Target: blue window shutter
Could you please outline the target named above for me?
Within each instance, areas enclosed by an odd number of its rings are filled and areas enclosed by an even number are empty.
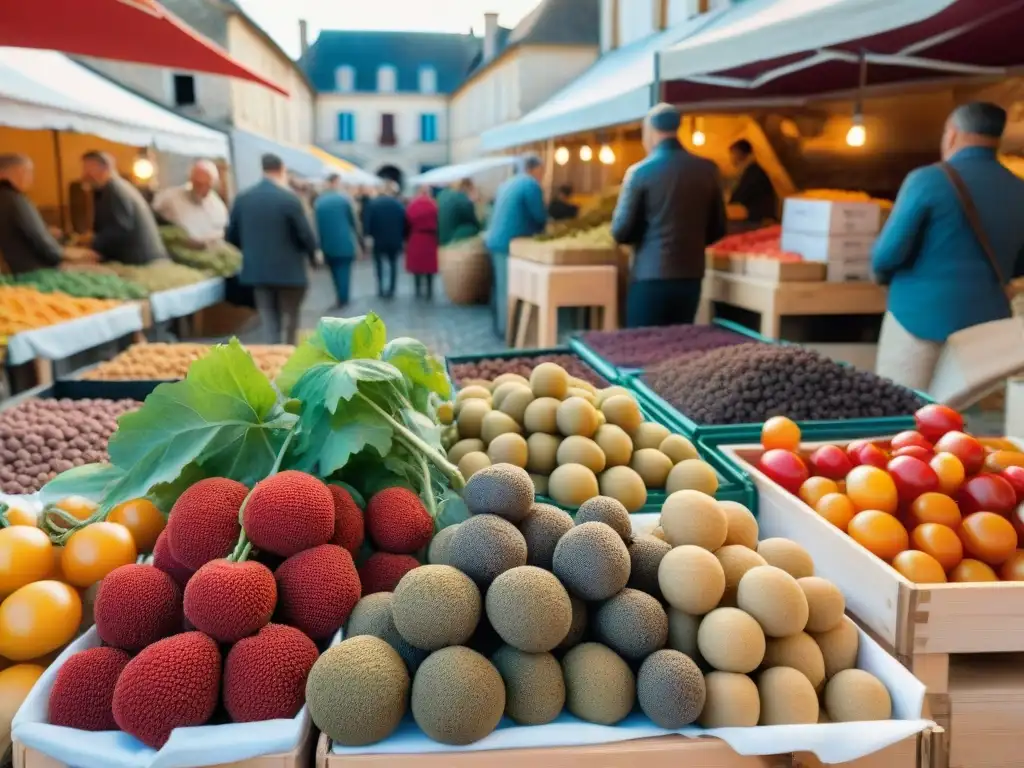
[[[437,141],[437,118],[436,114],[424,113],[420,115],[420,140],[424,143],[432,143]]]
[[[343,142],[351,142],[355,141],[355,123],[353,113],[345,112],[340,112],[338,115],[338,141]]]

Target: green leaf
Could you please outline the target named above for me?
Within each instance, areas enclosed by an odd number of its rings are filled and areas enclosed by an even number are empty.
[[[388,400],[390,387],[404,388],[404,381],[401,372],[392,365],[376,360],[358,359],[332,364],[321,363],[306,371],[294,387],[293,395],[303,402],[303,415],[309,405],[317,405],[332,413],[337,411],[339,403],[352,400],[361,389],[368,395],[374,394]],[[390,385],[381,389],[380,384]]]
[[[424,414],[412,409],[404,408],[401,412],[402,422],[411,430],[432,447],[441,451],[441,435],[444,427]]]
[[[412,384],[434,393],[445,399],[451,396],[451,386],[444,365],[437,357],[433,356],[422,342],[408,337],[401,337],[393,340],[386,345],[381,354],[381,359],[392,364],[402,372]]]
[[[163,514],[169,514],[175,502],[188,488],[199,481],[211,476],[196,463],[192,463],[187,465],[178,477],[172,482],[158,484],[151,489],[147,497]]]
[[[435,520],[435,530],[439,531],[444,528],[461,523],[470,517],[468,508],[460,496],[452,491],[448,491],[441,499],[437,506],[438,511]]]
[[[59,474],[43,486],[39,493],[39,499],[44,506],[55,503],[69,496],[78,495],[97,503],[103,500],[106,495],[125,475],[124,470],[109,463],[93,463],[76,467]]]
[[[290,396],[297,382],[310,368],[323,363],[332,363],[336,362],[324,349],[321,341],[316,335],[301,343],[288,359],[276,379],[276,383],[281,392],[286,396]]]
[[[318,463],[320,475],[327,476],[344,467],[352,457],[368,448],[375,450],[381,458],[387,456],[392,447],[392,427],[379,414],[367,408],[345,408],[337,413],[331,420],[331,429],[327,434],[319,453]]]
[[[322,318],[318,324],[316,335],[321,341],[326,352],[336,360],[344,361],[362,358],[379,358],[386,342],[386,328],[384,322],[373,312],[366,315],[352,318],[340,318],[328,317]]]
[[[139,410],[121,417],[118,429],[110,439],[108,450],[113,464],[126,473],[111,489],[104,500],[105,507],[147,495],[155,486],[178,481],[186,467],[195,462],[207,476],[227,477],[251,486],[268,474],[296,417],[285,412],[272,385],[258,369],[249,354],[235,338],[229,344],[215,347],[209,354],[193,363],[184,381],[159,385]]]

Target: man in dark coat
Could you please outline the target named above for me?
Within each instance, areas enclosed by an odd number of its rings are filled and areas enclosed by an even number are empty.
[[[33,179],[33,163],[28,156],[20,154],[0,154],[0,256],[14,275],[39,269],[56,267],[61,263],[62,251],[61,247],[50,233],[38,211],[26,194],[31,187]]]
[[[693,323],[698,308],[706,261],[705,248],[725,235],[726,217],[717,168],[713,162],[689,153],[676,137],[681,120],[678,109],[666,103],[653,108],[644,121],[643,137],[649,156],[627,170],[613,217],[612,234],[617,242],[635,247],[635,255],[627,301],[627,327],[661,326]]]
[[[579,215],[579,207],[572,203],[570,199],[573,193],[571,185],[566,184],[558,187],[556,191],[556,195],[549,204],[548,210],[550,219],[554,221],[568,220],[575,218]]]
[[[308,284],[306,262],[316,264],[317,239],[300,200],[287,186],[287,177],[283,161],[274,154],[265,154],[261,160],[264,179],[237,196],[230,215],[226,239],[243,252],[241,283],[253,287],[257,310],[260,316],[266,343],[282,343],[282,329],[285,343],[297,344],[301,306]]]
[[[378,288],[378,295],[383,298],[392,298],[395,294],[397,263],[405,241],[407,224],[404,206],[398,198],[400,190],[395,182],[389,180],[386,184],[386,192],[374,198],[368,203],[365,215],[365,235],[373,240],[373,252]],[[387,279],[384,272],[388,271]]]
[[[140,191],[130,182],[118,174],[114,160],[108,153],[91,151],[82,156],[82,176],[94,190],[94,212],[93,235],[90,246],[105,261],[115,261],[129,264],[142,265],[168,256],[160,234],[154,213]]]
[[[742,206],[746,211],[746,220],[751,223],[761,224],[767,221],[777,220],[777,197],[769,176],[755,159],[752,145],[745,139],[740,139],[730,146],[730,157],[733,164],[741,173],[730,198],[730,204]]]

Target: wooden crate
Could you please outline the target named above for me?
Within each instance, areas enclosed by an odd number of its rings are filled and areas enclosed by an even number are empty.
[[[950,768],[1015,768],[1024,762],[1020,754],[1020,735],[1024,729],[1024,654],[987,654],[983,655],[955,656],[951,659],[949,674]]]
[[[820,282],[825,280],[826,274],[826,264],[814,262],[785,262],[768,257],[760,257],[755,254],[747,257],[745,264],[745,274],[752,277],[777,283],[792,282]]]
[[[548,265],[588,266],[603,265],[618,265],[622,258],[622,250],[617,246],[606,247],[581,245],[577,246],[564,245],[553,241],[539,241],[527,238],[518,238],[511,241],[509,256]]]

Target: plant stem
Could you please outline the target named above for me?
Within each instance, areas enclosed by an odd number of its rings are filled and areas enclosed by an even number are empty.
[[[437,514],[436,501],[435,501],[429,467],[424,457],[417,456],[423,478],[423,489],[421,493],[421,497],[432,520],[436,520]]]

